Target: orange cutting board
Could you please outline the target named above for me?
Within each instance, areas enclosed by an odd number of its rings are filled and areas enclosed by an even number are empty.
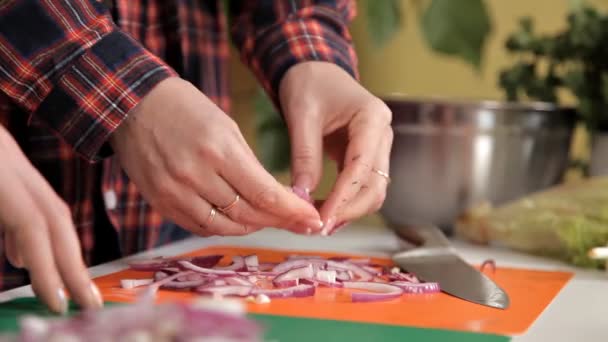
[[[364,303],[351,303],[348,290],[331,288],[319,288],[314,297],[303,298],[274,299],[268,304],[260,304],[248,303],[248,311],[253,313],[384,324],[456,330],[507,335],[517,335],[525,332],[553,299],[572,276],[572,273],[498,267],[495,272],[487,274],[509,294],[511,305],[507,310],[500,310],[471,303],[443,293],[424,295],[405,295],[398,299],[384,302]],[[184,255],[198,255],[221,254],[226,256],[221,263],[229,263],[233,255],[257,254],[261,262],[280,262],[290,254],[315,255],[329,257],[343,254],[303,251],[249,248],[226,246],[214,246],[189,253]],[[137,298],[138,289],[120,289],[120,279],[150,278],[152,273],[125,270],[94,279],[106,301],[131,302]],[[189,300],[196,297],[194,293],[186,291],[160,290],[158,297],[158,302]],[[393,264],[389,259],[372,258],[373,262],[386,265]],[[353,257],[365,257],[360,255],[349,255]]]

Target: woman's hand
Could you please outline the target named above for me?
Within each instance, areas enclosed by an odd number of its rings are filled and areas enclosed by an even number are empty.
[[[339,172],[337,180],[331,192],[320,208],[321,219],[325,223],[322,233],[331,233],[337,226],[378,210],[384,202],[388,180],[389,160],[393,137],[393,133],[390,125],[392,117],[390,110],[381,100],[371,94],[342,69],[333,64],[324,62],[305,62],[292,67],[281,81],[279,93],[281,106],[289,129],[292,152],[292,184],[299,189],[313,191],[321,178],[323,149],[337,163]]]
[[[34,292],[53,312],[64,313],[67,309],[67,300],[64,287],[68,289],[73,299],[84,308],[97,308],[102,306],[102,299],[98,289],[91,281],[82,258],[80,246],[69,208],[57,195],[46,181],[30,163],[7,131],[0,124],[0,204],[0,226],[4,235],[4,249],[9,262],[15,267],[26,268],[29,272]]]
[[[191,84],[178,78],[170,78],[157,85],[138,105],[112,136],[111,143],[118,156],[122,166],[144,196],[156,210],[179,225],[199,235],[241,235],[250,233],[264,227],[281,227],[303,232],[307,230],[318,231],[322,228],[319,215],[312,205],[301,199],[277,182],[261,165],[241,134],[235,122]],[[225,213],[218,208],[229,208]]]

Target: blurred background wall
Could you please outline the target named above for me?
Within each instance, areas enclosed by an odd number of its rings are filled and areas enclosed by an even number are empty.
[[[513,61],[504,48],[504,43],[507,35],[515,31],[519,19],[526,16],[533,17],[537,32],[552,32],[563,28],[570,0],[489,0],[487,4],[492,20],[492,33],[485,47],[482,68],[478,71],[456,58],[443,56],[432,51],[425,45],[420,32],[418,15],[413,3],[424,4],[424,1],[404,0],[403,10],[404,25],[394,37],[380,49],[375,46],[368,35],[365,12],[365,1],[385,1],[383,0],[358,0],[359,14],[351,27],[351,31],[359,58],[359,66],[362,84],[375,94],[380,96],[395,93],[426,97],[431,96],[443,96],[473,99],[503,99],[503,95],[498,86],[498,76],[500,69],[508,65]],[[257,91],[257,85],[251,74],[240,62],[237,53],[233,49],[232,70],[232,93],[234,101],[233,114],[243,131],[249,143],[255,148],[255,129],[252,111],[252,101]],[[327,163],[324,178],[319,190],[321,196],[328,191],[335,178],[335,173],[332,166]],[[573,156],[585,156],[585,134],[579,129],[573,143]],[[608,9],[608,0],[587,0],[589,4],[596,6],[602,10]],[[362,223],[371,224],[380,222],[376,214],[362,219]],[[279,179],[286,184],[290,183],[288,174],[278,174]],[[569,99],[565,97],[564,102],[568,103]]]

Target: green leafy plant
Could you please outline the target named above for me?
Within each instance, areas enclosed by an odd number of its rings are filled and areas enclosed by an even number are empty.
[[[421,18],[420,27],[423,37],[429,48],[438,53],[459,58],[477,69],[481,66],[484,46],[487,38],[491,31],[491,22],[484,0],[408,0]],[[257,146],[258,154],[264,166],[271,172],[279,172],[284,171],[289,167],[290,147],[285,125],[270,101],[264,93],[260,91],[255,101],[255,108],[257,116]],[[396,32],[400,30],[404,23],[403,17],[405,0],[359,0],[359,14],[367,17],[367,29],[371,39],[376,47],[380,47],[389,42]]]
[[[530,18],[522,19],[518,29],[506,40],[506,48],[518,57],[518,61],[501,72],[500,85],[505,92],[507,99],[513,101],[520,101],[524,99],[543,101],[560,104],[558,90],[564,90],[571,93],[577,101],[577,111],[590,132],[604,131],[608,130],[608,15],[600,13],[595,9],[576,1],[567,17],[567,27],[558,33],[547,35],[535,34],[533,22]]]

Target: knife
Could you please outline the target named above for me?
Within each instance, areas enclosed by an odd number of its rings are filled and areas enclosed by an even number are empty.
[[[503,289],[481,272],[470,265],[460,258],[451,246],[449,241],[440,229],[432,225],[410,225],[406,226],[393,227],[397,235],[403,240],[413,244],[415,248],[397,253],[391,258],[401,268],[416,275],[419,279],[429,282],[437,282],[443,292],[471,302],[499,309],[505,309],[509,307],[509,297]]]

